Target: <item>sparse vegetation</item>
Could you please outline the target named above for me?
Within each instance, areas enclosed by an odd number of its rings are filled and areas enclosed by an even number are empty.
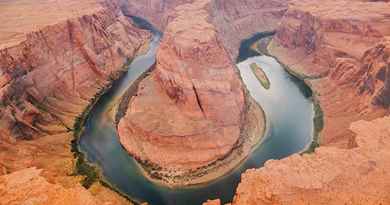
[[[263,71],[261,67],[259,67],[256,63],[252,63],[251,62],[250,67],[252,71],[255,75],[258,80],[265,89],[269,89],[270,87],[270,82],[267,76],[264,71]]]
[[[83,153],[79,151],[78,145],[78,141],[81,136],[83,132],[83,128],[88,115],[91,110],[97,102],[111,87],[113,82],[121,77],[126,71],[128,67],[132,61],[131,59],[127,59],[121,70],[115,73],[111,74],[108,78],[110,82],[103,88],[93,96],[90,102],[84,110],[75,120],[74,125],[72,130],[73,132],[74,138],[72,141],[72,151],[74,155],[76,161],[73,175],[81,175],[85,176],[81,183],[85,188],[89,188],[92,184],[100,180],[101,182],[100,170],[99,172],[98,168],[90,163],[88,163]]]

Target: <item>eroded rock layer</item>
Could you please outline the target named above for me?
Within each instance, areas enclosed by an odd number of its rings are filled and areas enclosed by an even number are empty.
[[[113,197],[114,193],[110,191],[100,196],[97,196],[93,194],[80,185],[77,185],[73,187],[65,187],[59,184],[55,184],[48,182],[42,175],[43,170],[32,168],[28,168],[6,175],[0,176],[0,192],[2,193],[0,197],[0,203],[10,205],[30,204],[51,205],[61,204],[65,205],[69,204],[76,205],[87,205],[118,204],[129,205],[132,204],[122,199],[112,200],[107,199]],[[99,187],[94,189],[100,189]]]
[[[233,59],[237,57],[240,44],[242,40],[251,37],[254,33],[273,31],[278,27],[280,21],[287,9],[288,4],[288,0],[271,0],[267,1],[263,0],[243,0],[239,1],[235,0],[213,0],[210,6],[210,11],[213,23],[216,27],[218,32],[218,36],[225,47]]]
[[[390,145],[390,118],[386,117],[377,119],[373,121],[359,121],[352,124],[350,129],[357,135],[356,139],[357,147],[352,149],[343,149],[331,147],[324,147],[318,148],[314,154],[295,155],[280,161],[268,161],[263,169],[255,170],[249,170],[242,177],[242,181],[238,188],[233,204],[235,205],[258,204],[289,204],[293,205],[298,204],[368,204],[390,204],[390,175],[387,173],[390,168],[390,153],[388,148]]]
[[[212,0],[207,7],[209,14],[210,23],[214,25],[217,31],[217,35],[232,59],[236,59],[241,40],[249,37],[257,32],[272,31],[276,29],[280,21],[287,9],[287,0],[272,0],[268,1],[260,0],[243,0],[239,1],[231,0]],[[163,31],[165,30],[166,26],[175,16],[175,9],[178,5],[196,2],[193,0],[156,0],[134,1],[121,0],[123,1],[120,1],[125,13],[129,15],[134,15],[141,16],[159,27]]]
[[[287,12],[283,18],[269,49],[272,54],[276,56],[294,72],[311,84],[316,93],[324,113],[324,129],[321,135],[321,144],[343,147],[355,147],[353,132],[348,131],[349,124],[360,119],[372,119],[388,113],[387,71],[388,59],[388,40],[386,40],[390,34],[390,4],[383,2],[366,2],[345,0],[341,1],[292,1]]]
[[[128,151],[142,161],[146,161],[164,168],[182,171],[198,168],[209,164],[223,157],[230,152],[240,137],[244,107],[244,97],[243,86],[227,53],[218,40],[215,27],[208,21],[209,15],[207,11],[209,0],[199,0],[189,4],[183,4],[175,8],[171,20],[166,28],[157,57],[156,67],[151,76],[146,79],[140,84],[137,96],[132,99],[126,116],[119,124],[119,133],[121,137],[121,142]]]
[[[25,39],[18,37],[11,46],[0,49],[0,137],[5,138],[14,137],[31,138],[37,135],[59,133],[73,128],[76,117],[80,115],[94,96],[114,78],[118,75],[126,61],[134,56],[136,51],[147,39],[149,34],[134,27],[113,4],[103,7],[98,4],[96,9],[90,13],[71,16],[66,15],[58,17],[58,21],[40,22],[39,30],[26,30],[24,34]],[[48,15],[41,18],[56,18],[49,15],[55,7],[49,7]],[[9,45],[11,41],[5,41],[5,45]],[[24,12],[29,13],[28,6]],[[26,19],[30,17],[26,14]]]
[[[9,174],[0,178],[0,204],[132,204],[114,192],[96,183],[88,190],[80,186],[83,176],[76,176],[74,171],[75,161],[71,148],[72,132],[68,132],[73,126],[76,119],[85,109],[96,94],[121,72],[124,64],[136,55],[136,51],[149,39],[150,34],[134,27],[117,6],[111,1],[99,3],[93,0],[74,1],[21,0],[7,1],[0,2],[0,53],[0,175]],[[37,166],[37,169],[24,169]]]

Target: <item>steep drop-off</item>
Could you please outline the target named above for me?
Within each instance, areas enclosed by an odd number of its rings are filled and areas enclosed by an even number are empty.
[[[157,56],[155,69],[150,76],[140,83],[138,93],[131,101],[126,115],[119,125],[120,141],[128,151],[151,169],[154,165],[152,173],[166,173],[168,183],[177,184],[183,183],[174,181],[174,176],[181,176],[189,171],[199,169],[227,156],[239,144],[239,139],[243,133],[243,124],[246,113],[246,107],[244,97],[244,89],[233,64],[228,54],[218,41],[216,29],[208,20],[209,15],[207,10],[210,0],[201,0],[188,4],[182,4],[174,9],[172,19],[167,26]]]
[[[249,170],[242,176],[242,181],[237,190],[233,205],[274,205],[289,204],[293,205],[310,204],[325,204],[329,205],[344,204],[364,204],[366,205],[389,204],[390,200],[389,196],[390,176],[387,171],[390,167],[389,159],[390,155],[388,148],[390,141],[389,117],[377,119],[373,121],[359,121],[351,124],[351,129],[356,135],[357,147],[352,149],[343,149],[331,147],[324,147],[318,148],[314,154],[295,155],[279,161],[268,161],[264,168]],[[219,201],[211,201],[204,204],[213,205],[220,205]]]
[[[291,70],[290,71],[305,79],[313,88],[322,107],[325,121],[325,127],[320,139],[323,146],[317,149],[314,154],[295,155],[282,160],[275,160],[267,162],[264,168],[247,171],[243,176],[232,205],[246,204],[390,204],[388,186],[389,188],[388,160],[389,118],[385,117],[363,122],[361,119],[371,119],[388,114],[389,102],[388,82],[389,50],[388,36],[390,31],[389,4],[381,2],[343,1],[292,1],[283,19],[275,37],[267,49]],[[219,201],[211,201],[207,204],[220,204]]]
[[[216,27],[217,35],[232,59],[236,59],[241,40],[249,37],[257,32],[271,31],[276,29],[280,21],[287,9],[287,0],[272,0],[268,1],[260,0],[243,0],[239,1],[231,0],[213,0],[204,8],[208,11],[210,22]],[[191,3],[195,1],[191,0],[157,0],[131,1],[124,0],[120,1],[125,14],[141,16],[159,27],[163,31],[165,30],[166,26],[175,16],[175,8],[179,5],[186,3]]]
[[[92,1],[50,1],[40,0],[36,1],[19,0],[17,1],[0,1],[0,10],[2,23],[0,29],[0,173],[5,174],[31,167],[42,169],[41,176],[56,186],[63,186],[68,188],[77,187],[73,194],[83,196],[85,192],[91,192],[93,196],[102,199],[99,203],[129,204],[129,202],[108,189],[96,184],[88,191],[82,188],[79,184],[83,177],[74,177],[74,157],[71,151],[72,130],[74,124],[96,95],[123,71],[123,65],[134,57],[138,49],[148,41],[150,34],[137,28],[125,17],[117,6],[109,2],[102,4]],[[7,203],[15,197],[21,201],[13,201],[17,204],[26,203],[33,198],[45,198],[45,192],[42,188],[42,193],[34,192],[34,196],[23,198],[17,198],[31,188],[32,191],[36,185],[10,191],[8,185],[1,185],[1,191],[0,203]],[[11,179],[20,176],[28,175],[29,171],[22,171],[17,174],[8,176]],[[59,200],[67,195],[56,194]]]
[[[26,34],[26,39],[12,46],[0,50],[0,66],[1,70],[0,83],[0,115],[1,127],[0,131],[2,138],[9,137],[31,138],[41,134],[52,134],[72,129],[76,118],[85,108],[96,94],[121,72],[122,65],[134,56],[137,50],[147,38],[148,34],[135,28],[121,13],[117,8],[102,8],[91,15],[77,16],[68,20],[60,22]]]
[[[311,84],[316,93],[324,113],[324,129],[321,135],[321,144],[343,147],[351,147],[355,146],[354,135],[348,129],[350,123],[362,119],[371,119],[384,115],[387,111],[388,105],[384,100],[388,98],[386,86],[386,69],[388,62],[386,44],[386,36],[390,36],[389,18],[390,4],[382,2],[338,1],[292,1],[287,12],[283,18],[275,36],[269,47],[270,53],[276,56],[294,72]]]

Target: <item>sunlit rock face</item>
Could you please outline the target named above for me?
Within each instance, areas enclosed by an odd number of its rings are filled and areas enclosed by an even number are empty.
[[[37,9],[48,9],[42,15],[42,19],[51,18],[51,22],[33,18],[28,15],[29,9],[34,10],[26,5],[25,14],[20,18],[25,18],[37,27],[24,29],[19,28],[5,27],[11,31],[18,29],[26,33],[21,37],[12,40],[4,40],[0,52],[0,134],[4,139],[9,137],[30,138],[40,135],[53,134],[65,131],[72,128],[76,118],[80,115],[90,102],[93,97],[114,78],[119,74],[127,60],[132,58],[139,47],[149,38],[149,34],[134,27],[114,4],[103,6],[95,3],[94,7],[84,14],[80,12],[58,13],[51,11],[53,5],[47,3],[46,7]],[[81,9],[83,4],[75,2],[61,2],[66,5],[81,4]]]
[[[189,4],[183,4],[175,8],[171,14],[172,19],[167,26],[158,53],[156,67],[150,76],[141,82],[137,96],[132,99],[126,116],[119,124],[119,132],[122,143],[127,150],[142,161],[146,161],[167,169],[178,170],[184,170],[195,169],[209,164],[228,154],[240,136],[241,126],[241,120],[244,110],[244,94],[242,85],[234,66],[227,53],[218,40],[215,27],[208,20],[209,16],[207,9],[209,0],[199,0]]]
[[[349,123],[362,119],[370,120],[388,113],[388,90],[385,85],[388,61],[387,56],[387,39],[390,34],[389,26],[390,5],[384,2],[350,1],[290,1],[288,10],[285,14],[270,45],[268,50],[293,71],[301,75],[312,86],[316,93],[324,114],[324,129],[321,135],[321,144],[342,147],[355,147],[354,134],[348,131]]]
[[[258,32],[271,31],[275,30],[278,26],[280,21],[287,9],[288,4],[288,0],[243,0],[239,1],[231,0],[212,0],[207,6],[207,10],[209,14],[210,23],[214,25],[217,31],[217,35],[232,59],[236,58],[238,54],[238,49],[242,40],[249,37]],[[163,31],[171,20],[174,19],[175,14],[175,9],[178,5],[195,2],[194,0],[157,0],[135,1],[122,0],[120,1],[125,14],[140,16],[147,19]]]
[[[388,149],[390,141],[389,116],[371,121],[359,121],[351,124],[351,131],[357,134],[357,147],[352,149],[342,149],[331,147],[322,147],[316,150],[316,153],[309,155],[295,155],[279,161],[270,161],[266,163],[265,167],[257,170],[249,170],[242,177],[242,181],[238,188],[233,204],[235,205],[254,204],[305,204],[309,203],[318,204],[386,204],[390,203],[389,192],[388,188],[390,175],[386,172],[390,167],[390,153]]]
[[[238,49],[242,40],[251,37],[254,33],[272,31],[277,29],[284,14],[287,10],[288,4],[288,0],[243,0],[239,1],[235,0],[216,0],[211,2],[210,9],[209,8],[212,17],[212,21],[218,32],[218,36],[233,59],[237,57],[238,53]]]

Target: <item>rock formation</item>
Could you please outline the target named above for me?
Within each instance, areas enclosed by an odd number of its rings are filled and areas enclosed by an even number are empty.
[[[366,2],[345,0],[341,1],[291,1],[288,10],[282,20],[275,36],[269,47],[269,51],[276,56],[294,72],[300,75],[312,86],[316,93],[324,113],[325,126],[321,136],[321,144],[342,147],[355,147],[354,136],[348,129],[350,123],[362,119],[373,119],[384,115],[387,111],[388,106],[382,101],[388,97],[386,86],[386,76],[385,72],[388,61],[386,57],[386,36],[390,36],[389,24],[390,4],[382,2]],[[375,77],[380,70],[381,80]]]
[[[17,33],[16,39],[11,38],[15,35],[1,37],[5,40],[0,43],[1,47],[0,54],[0,136],[3,138],[11,136],[15,137],[30,138],[43,134],[53,134],[72,129],[75,120],[90,102],[92,98],[118,74],[126,61],[134,56],[136,51],[148,37],[147,33],[136,28],[122,14],[117,8],[111,7],[103,7],[96,3],[95,8],[86,10],[86,14],[77,15],[79,11],[74,11],[73,17],[71,12],[61,15],[53,10],[57,8],[55,3],[50,4],[45,2],[53,7],[48,6],[47,16],[43,15],[38,19],[29,20],[28,25],[36,25],[36,29],[31,26],[24,29],[12,27],[18,19],[12,23],[11,19],[3,20],[11,23],[5,25],[4,30]],[[25,6],[22,18],[29,19],[35,8],[35,3],[30,3],[31,7]],[[84,4],[69,0],[58,7],[70,4]],[[11,5],[22,3],[15,0]]]
[[[330,204],[389,204],[390,200],[389,196],[390,176],[387,171],[390,167],[390,153],[388,149],[390,145],[390,118],[386,117],[377,119],[373,121],[359,121],[351,124],[351,130],[357,135],[356,139],[357,147],[352,149],[342,149],[331,147],[324,147],[318,148],[314,154],[295,155],[280,161],[268,161],[263,169],[256,170],[249,170],[242,177],[242,181],[237,190],[233,205],[256,204]]]
[[[388,114],[389,93],[388,88],[389,44],[389,4],[384,1],[291,1],[288,10],[282,19],[276,35],[268,48],[271,53],[289,67],[290,71],[305,79],[313,88],[324,112],[325,128],[321,133],[321,146],[312,154],[294,155],[285,159],[268,161],[264,168],[249,170],[243,176],[237,191],[232,205],[249,204],[390,204],[389,192],[388,155],[390,133],[389,126],[390,118],[381,116]],[[217,201],[210,201],[204,204],[221,204]],[[361,121],[361,119],[371,119],[380,117],[371,121]]]
[[[73,176],[74,160],[70,145],[73,138],[72,133],[67,131],[73,128],[74,123],[97,93],[122,71],[122,67],[127,61],[135,56],[137,51],[149,38],[150,34],[133,26],[114,3],[102,3],[92,0],[75,1],[75,0],[57,1],[35,0],[0,1],[1,24],[0,29],[0,174],[11,174],[0,179],[0,204],[19,204],[24,203],[55,204],[61,202],[61,204],[121,204],[130,204],[127,200],[106,188],[96,184],[89,190],[80,187],[81,176]],[[36,167],[42,171],[24,169],[30,167]],[[24,182],[32,184],[20,186]]]
[[[324,112],[325,126],[321,136],[321,147],[312,155],[295,155],[279,161],[268,161],[264,168],[248,171],[243,177],[233,204],[389,204],[389,153],[390,119],[382,116],[389,113],[389,70],[390,1],[358,0],[274,0],[270,1],[262,0],[182,0],[106,1],[100,4],[93,0],[74,1],[18,0],[6,0],[0,2],[0,106],[0,174],[7,174],[0,177],[0,203],[11,204],[29,203],[52,204],[59,202],[71,204],[127,204],[124,200],[105,188],[96,185],[88,191],[79,186],[79,177],[70,176],[73,162],[69,144],[72,136],[62,132],[72,129],[75,120],[98,91],[107,85],[112,77],[116,76],[124,62],[133,56],[149,35],[131,25],[125,16],[138,15],[145,17],[166,31],[158,57],[155,71],[141,83],[137,97],[132,100],[128,112],[119,127],[122,139],[127,148],[141,160],[182,170],[194,169],[208,164],[224,156],[235,146],[243,127],[241,123],[246,110],[244,92],[230,59],[235,59],[240,40],[258,32],[277,29],[277,33],[269,47],[269,51],[312,86]],[[363,119],[370,120],[378,117],[382,117],[373,121],[359,121]],[[219,199],[208,204],[220,204]],[[21,138],[34,140],[24,142]]]
[[[246,111],[243,87],[233,64],[217,37],[216,28],[208,21],[209,15],[207,10],[210,0],[199,0],[189,4],[183,4],[175,8],[171,14],[172,19],[167,26],[157,56],[157,63],[153,72],[150,76],[141,82],[137,95],[131,101],[126,115],[119,125],[120,141],[128,151],[142,162],[170,171],[175,171],[179,173],[197,169],[208,165],[226,156],[237,145],[242,134],[244,115]]]
[[[41,176],[42,170],[34,168],[30,168],[15,172],[11,174],[0,176],[0,192],[2,193],[0,197],[0,203],[10,205],[31,204],[50,205],[61,204],[84,205],[121,204],[126,205],[124,204],[130,205],[130,203],[120,199],[114,200],[109,200],[95,196],[80,185],[69,188],[48,182],[45,178]],[[108,192],[102,196],[108,197],[112,197],[113,193]]]
[[[238,54],[238,49],[242,40],[248,38],[256,33],[277,30],[280,21],[287,9],[287,0],[271,0],[267,1],[261,0],[243,0],[239,1],[235,0],[214,0],[210,6],[210,10],[212,21],[218,32],[218,36],[232,58],[235,60]]]
[[[210,21],[215,27],[217,31],[217,36],[223,44],[232,59],[236,59],[237,51],[240,45],[241,40],[249,37],[257,32],[271,31],[276,29],[280,21],[287,9],[287,0],[271,0],[267,1],[261,0],[243,0],[239,1],[231,0],[212,0],[207,7],[209,14]],[[175,15],[173,10],[179,5],[186,3],[191,3],[195,0],[157,0],[131,1],[123,0],[120,1],[125,14],[141,16],[159,27],[163,31],[168,23],[173,19]]]

